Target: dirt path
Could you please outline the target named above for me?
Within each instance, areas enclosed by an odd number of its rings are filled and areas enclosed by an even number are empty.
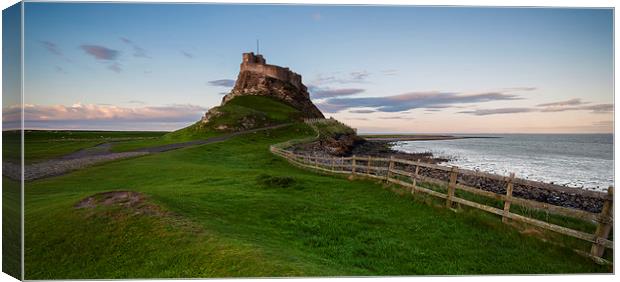
[[[111,152],[111,143],[105,143],[89,148],[83,149],[61,157],[33,164],[25,165],[24,170],[24,181],[30,181],[60,175],[94,165],[100,163],[115,160],[141,156],[150,154],[164,152],[194,146],[222,142],[239,135],[288,126],[291,123],[283,124],[227,134],[203,140],[197,140],[191,141],[144,148],[129,152],[123,152],[119,153]],[[13,179],[18,180],[20,175],[20,167],[13,163],[3,162],[3,175]]]

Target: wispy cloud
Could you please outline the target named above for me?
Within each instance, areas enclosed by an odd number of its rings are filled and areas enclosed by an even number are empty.
[[[68,73],[64,70],[65,69],[59,66],[55,66],[54,68],[57,73],[67,74]]]
[[[581,110],[590,111],[593,113],[604,113],[613,112],[614,106],[613,104],[596,104],[592,105],[588,105],[570,106],[560,106],[550,107],[544,108],[539,111],[544,112],[553,112],[574,111],[579,111]]]
[[[380,119],[397,120],[411,120],[415,119],[413,117],[397,116],[386,116],[382,117],[377,117]]]
[[[342,88],[338,89],[326,88],[322,88],[314,86],[310,86],[309,91],[313,99],[320,99],[336,97],[343,96],[348,96],[357,94],[365,91],[364,89],[356,88]]]
[[[596,104],[590,105],[590,102],[582,102],[581,99],[572,99],[570,100],[541,104],[540,104],[535,107],[507,108],[479,109],[473,110],[461,111],[458,113],[471,114],[481,116],[489,115],[522,113],[537,112],[554,112],[577,111],[589,111],[592,113],[609,113],[613,112],[614,106],[613,104]]]
[[[193,57],[195,56],[191,53],[181,50],[182,51],[180,51],[183,56],[189,59],[195,58]]]
[[[128,44],[132,44],[132,41],[127,38],[123,37],[120,37],[120,40],[124,43]]]
[[[523,98],[516,95],[499,92],[491,92],[472,94],[465,94],[446,92],[439,92],[434,91],[430,92],[412,92],[398,95],[381,97],[347,98],[336,98],[328,99],[316,105],[325,112],[336,112],[351,108],[365,107],[374,108],[378,111],[387,112],[396,112],[422,108],[445,108],[460,104],[473,103],[479,103],[497,101],[518,100]]]
[[[388,69],[386,70],[382,70],[381,73],[388,76],[393,76],[398,74],[398,71],[394,69]]]
[[[377,112],[374,110],[369,110],[362,109],[358,110],[351,110],[348,112],[353,113],[363,114],[372,113]]]
[[[63,55],[62,51],[60,49],[55,43],[48,41],[39,41],[40,44],[49,52],[55,55],[60,56],[62,57]]]
[[[580,98],[575,98],[573,99],[572,99],[564,101],[555,102],[540,104],[536,105],[539,107],[546,107],[563,106],[580,105],[584,104],[588,104],[588,102],[582,102]]]
[[[350,75],[353,80],[360,81],[365,80],[370,74],[370,73],[364,70],[365,71],[361,71],[351,72]]]
[[[482,109],[463,111],[457,112],[459,113],[470,114],[481,116],[491,115],[502,114],[509,114],[520,113],[533,112],[537,110],[533,108],[527,108],[521,107],[523,108],[506,108],[486,109]]]
[[[123,37],[120,37],[120,40],[124,43],[132,47],[133,51],[132,55],[135,57],[142,58],[151,58],[147,53],[145,49],[136,44],[131,40],[127,38]]]
[[[120,73],[122,70],[121,65],[117,62],[115,62],[111,64],[108,67],[108,69],[117,73]]]
[[[203,107],[189,104],[181,105],[154,106],[138,107],[126,107],[98,104],[87,104],[78,103],[71,105],[24,105],[24,121],[36,121],[40,122],[49,121],[91,121],[95,120],[102,121],[124,121],[139,122],[143,121],[154,122],[183,122],[194,121],[204,113],[207,109]],[[19,108],[4,108],[5,115],[2,121],[19,120]]]
[[[367,78],[372,74],[364,70],[360,71],[355,71],[348,73],[344,75],[340,73],[335,73],[328,75],[320,74],[310,83],[313,85],[338,84],[346,84],[365,83],[367,82]]]
[[[118,50],[110,49],[103,46],[97,45],[82,45],[79,47],[89,55],[93,56],[95,59],[102,60],[112,61],[117,59],[120,53]]]
[[[500,91],[507,92],[520,92],[529,91],[533,91],[537,89],[536,87],[510,87],[508,88],[504,88]]]
[[[210,84],[210,85],[224,87],[233,87],[235,83],[235,80],[229,79],[218,79],[220,80],[215,80],[207,82]]]

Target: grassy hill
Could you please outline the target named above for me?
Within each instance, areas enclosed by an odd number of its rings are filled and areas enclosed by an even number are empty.
[[[322,175],[296,168],[268,152],[269,145],[295,138],[309,137],[315,134],[306,124],[295,124],[288,127],[238,136],[227,141],[103,164],[58,177],[26,183],[25,196],[25,263],[27,279],[76,278],[214,277],[365,275],[405,275],[605,272],[609,270],[567,250],[521,234],[490,215],[475,211],[456,214],[446,209],[429,206],[423,197],[399,196],[375,182],[363,180],[350,181],[342,177]],[[138,191],[147,197],[144,205],[158,212],[141,213],[134,209],[120,206],[102,206],[90,209],[75,209],[75,204],[93,194],[116,190]]]
[[[231,100],[225,105],[217,107],[217,111],[222,114],[213,118],[207,123],[199,121],[187,127],[167,134],[158,139],[144,140],[116,143],[113,147],[113,151],[121,152],[134,150],[140,148],[162,145],[199,139],[204,139],[220,135],[231,132],[263,127],[280,124],[301,121],[301,113],[296,109],[274,98],[263,96],[239,96]],[[244,126],[244,123],[249,124],[251,120],[251,126]]]
[[[227,132],[255,128],[301,120],[301,113],[296,109],[274,98],[265,96],[240,96],[234,98],[224,105],[215,108],[219,114],[213,116],[207,124],[200,121],[189,127],[179,130],[167,135],[168,138],[175,138],[183,136],[190,136],[210,131],[220,131]],[[244,123],[251,125],[244,127]]]

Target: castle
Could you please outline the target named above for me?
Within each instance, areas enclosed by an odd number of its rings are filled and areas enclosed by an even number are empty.
[[[263,75],[287,82],[299,89],[302,89],[301,75],[291,71],[289,68],[266,64],[266,61],[262,55],[251,52],[249,53],[243,53],[243,57],[242,62],[240,66],[240,72],[249,71],[263,74]]]
[[[280,100],[299,110],[308,118],[325,118],[318,108],[311,101],[307,88],[302,82],[302,77],[288,68],[267,64],[265,59],[262,55],[251,53],[243,53],[238,76],[234,87],[229,94],[225,95],[222,100],[222,106],[235,97],[246,95],[252,95],[269,96]]]

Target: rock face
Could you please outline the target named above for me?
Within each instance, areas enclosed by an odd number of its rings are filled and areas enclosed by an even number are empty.
[[[255,95],[270,96],[280,100],[301,111],[305,118],[325,118],[319,109],[311,102],[307,88],[302,82],[301,76],[287,68],[267,64],[263,56],[252,53],[244,53],[242,62],[240,66],[240,71],[234,87],[231,92],[223,97],[222,106],[235,97],[246,95]]]

